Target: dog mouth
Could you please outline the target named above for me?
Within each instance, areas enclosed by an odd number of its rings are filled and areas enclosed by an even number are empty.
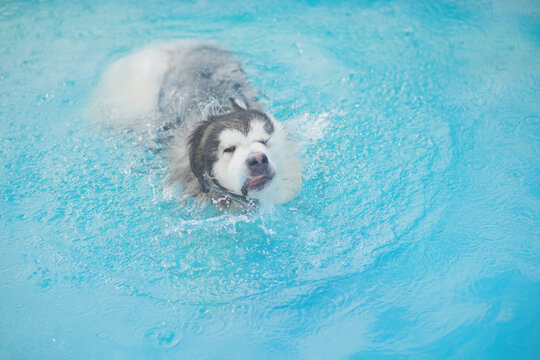
[[[249,192],[255,191],[259,191],[263,189],[268,183],[270,183],[273,178],[273,173],[272,176],[264,175],[255,176],[247,179],[244,184],[242,188],[242,193],[245,197]]]

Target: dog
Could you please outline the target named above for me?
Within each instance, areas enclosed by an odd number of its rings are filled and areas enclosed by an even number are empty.
[[[302,185],[301,167],[296,152],[296,145],[280,123],[265,111],[254,90],[248,83],[241,65],[232,52],[215,43],[201,42],[193,40],[181,40],[163,44],[155,44],[118,60],[109,66],[102,75],[93,97],[92,113],[112,127],[118,129],[135,129],[151,128],[157,141],[165,144],[165,154],[169,161],[166,184],[183,189],[184,197],[192,197],[201,202],[209,202],[217,206],[234,209],[245,209],[261,203],[281,204],[292,200],[298,193]]]

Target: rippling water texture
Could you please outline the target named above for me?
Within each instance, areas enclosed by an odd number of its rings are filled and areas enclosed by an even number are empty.
[[[22,1],[0,1],[0,359],[118,358],[229,359],[499,358],[540,359],[539,154],[540,118],[540,7],[536,1],[317,1],[280,4],[268,2],[160,2],[108,1],[83,3]],[[133,137],[97,131],[83,115],[90,93],[106,64],[156,39],[189,38],[218,39],[234,50],[243,61],[252,84],[260,90],[267,107],[297,137],[304,166],[304,186],[299,197],[286,205],[260,209],[252,214],[220,214],[206,208],[200,215],[181,207],[162,190],[165,161]]]

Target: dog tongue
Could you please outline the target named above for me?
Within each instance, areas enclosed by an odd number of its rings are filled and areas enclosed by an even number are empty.
[[[264,175],[260,175],[255,177],[250,178],[245,182],[248,184],[252,184],[257,182],[263,179],[264,177]]]

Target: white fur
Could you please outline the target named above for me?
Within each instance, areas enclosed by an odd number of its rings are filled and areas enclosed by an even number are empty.
[[[193,40],[178,40],[168,43],[154,43],[141,50],[124,57],[109,65],[101,77],[98,85],[92,95],[90,110],[90,115],[92,119],[102,122],[116,130],[122,130],[126,128],[138,128],[156,125],[157,109],[157,103],[163,79],[170,66],[171,58],[171,51],[179,47],[186,47],[197,42]]]
[[[90,109],[94,119],[100,119],[114,129],[157,127],[166,120],[158,110],[158,100],[163,82],[173,60],[172,51],[178,52],[187,51],[196,41],[182,40],[167,44],[154,44],[138,52],[120,59],[106,69],[93,96]],[[264,131],[264,122],[253,122],[247,136],[236,130],[230,129],[222,132],[219,139],[218,160],[213,167],[214,175],[220,184],[234,194],[240,195],[243,185],[249,177],[246,160],[252,153],[261,152],[267,155],[271,169],[275,172],[275,176],[263,189],[248,193],[248,197],[271,203],[280,204],[290,200],[297,194],[302,182],[300,165],[296,157],[295,143],[290,139],[280,123],[271,118],[275,131],[270,135]],[[167,179],[170,184],[181,184],[187,194],[201,200],[215,200],[216,193],[203,193],[198,181],[190,169],[188,143],[189,135],[197,124],[189,124],[177,130],[167,153],[171,163]],[[223,153],[224,149],[231,146],[237,147],[234,153]],[[260,140],[268,140],[266,145],[261,144]],[[246,105],[240,102],[240,106]]]
[[[283,151],[287,140],[284,131],[278,123],[273,121],[275,130],[273,134],[268,134],[264,129],[264,123],[260,122],[253,122],[250,130],[247,136],[236,130],[232,129],[223,131],[220,136],[220,145],[218,149],[218,160],[214,165],[214,173],[218,181],[224,186],[235,194],[240,195],[242,187],[245,182],[250,176],[246,165],[246,161],[251,154],[258,153],[263,153],[267,155],[270,169],[275,172],[275,176],[267,186],[261,190],[248,193],[248,196],[261,200],[275,202],[273,198],[276,194],[283,190],[282,184],[283,175],[286,170],[282,165],[287,163]],[[236,150],[232,153],[224,153],[223,150],[231,146],[235,146]],[[292,195],[283,194],[281,202],[286,201]],[[265,146],[260,141],[268,141]]]
[[[157,48],[150,48],[121,59],[111,65],[104,74],[95,94],[93,110],[102,114],[101,118],[114,128],[123,128],[149,122],[155,117],[157,101],[162,79],[168,67],[168,60],[167,53]]]
[[[269,158],[270,164],[274,163],[275,167],[276,175],[269,185],[251,196],[265,202],[280,204],[287,202],[293,199],[298,193],[302,184],[301,167],[296,155],[296,147],[294,142],[290,140],[282,129],[279,134],[277,127],[269,143],[266,153]]]

